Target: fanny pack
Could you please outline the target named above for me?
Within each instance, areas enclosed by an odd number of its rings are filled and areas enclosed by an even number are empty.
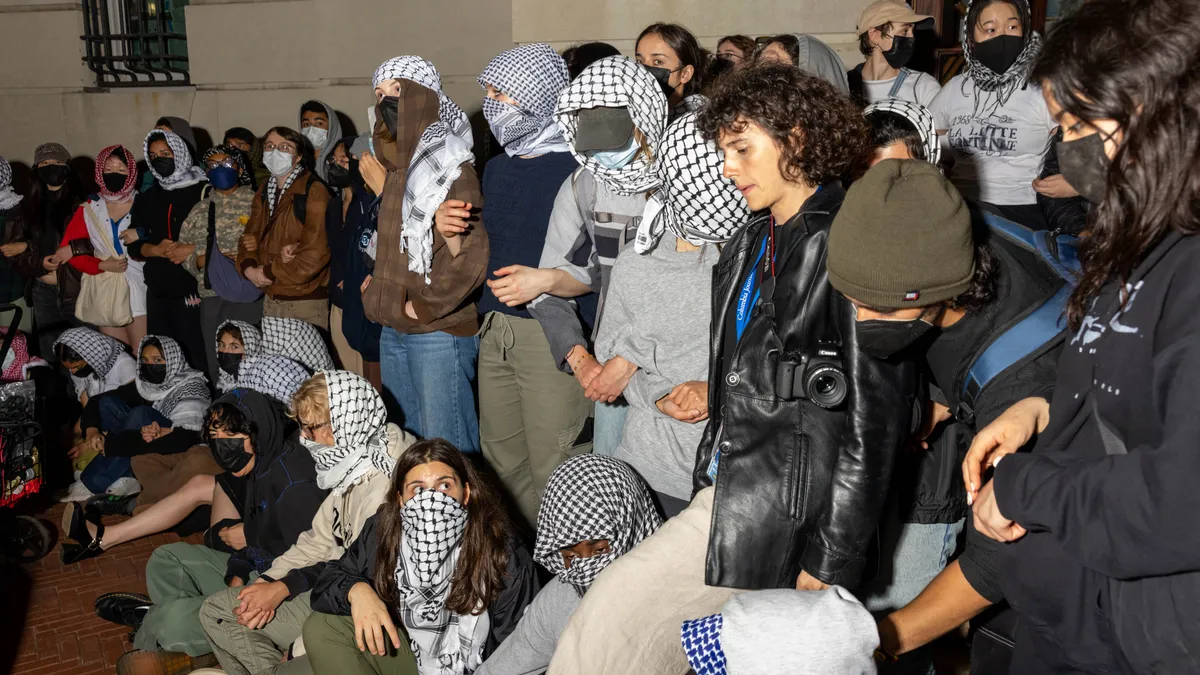
[[[208,233],[206,251],[206,263],[204,271],[204,285],[206,289],[211,290],[227,302],[247,303],[256,301],[263,296],[263,291],[239,273],[234,262],[221,253],[216,243],[215,203],[210,200],[208,214]]]

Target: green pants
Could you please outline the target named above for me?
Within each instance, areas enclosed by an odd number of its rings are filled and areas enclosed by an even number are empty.
[[[516,503],[528,524],[535,525],[542,493],[550,475],[561,463],[572,456],[591,451],[591,438],[579,439],[580,434],[592,412],[592,404],[574,377],[558,370],[539,321],[490,312],[485,318],[481,336],[478,361],[479,425],[482,452]]]
[[[301,636],[304,622],[312,612],[309,602],[310,593],[306,592],[282,603],[276,610],[274,618],[262,629],[252,630],[239,624],[233,610],[241,604],[238,598],[241,588],[227,588],[211,595],[204,602],[200,612],[200,621],[216,656],[226,673],[241,675],[255,675],[275,672],[288,648]]]
[[[401,648],[397,649],[389,644],[388,655],[380,657],[358,649],[356,642],[353,619],[347,616],[337,616],[316,612],[310,615],[303,628],[304,644],[308,661],[313,673],[336,675],[418,675],[416,660],[411,651],[407,635],[400,629]],[[385,633],[385,640],[390,642]]]
[[[158,547],[151,556],[146,566],[146,584],[153,603],[134,639],[134,646],[139,649],[152,651],[159,650],[182,652],[195,656],[211,653],[212,649],[201,625],[200,610],[207,596],[227,588],[224,578],[229,555],[204,546],[177,542]]]

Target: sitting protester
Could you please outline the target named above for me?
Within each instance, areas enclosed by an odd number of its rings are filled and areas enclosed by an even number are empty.
[[[77,327],[65,330],[53,344],[53,350],[58,361],[71,374],[71,381],[80,404],[86,407],[92,397],[114,390],[135,380],[137,375],[137,363],[129,354],[125,345],[116,339],[88,328]],[[84,439],[74,445],[68,454],[78,472],[99,453]],[[77,479],[61,501],[71,502],[83,497],[84,486]],[[77,422],[76,431],[82,435],[82,430]]]
[[[663,521],[656,510],[645,482],[624,462],[607,456],[587,454],[568,459],[555,470],[548,481],[539,512],[534,560],[556,576],[538,594],[523,615],[515,630],[474,674],[479,675],[521,675],[544,672],[553,656],[560,634],[592,582],[608,564],[631,550],[660,527]]]
[[[886,99],[868,106],[863,113],[870,127],[872,152],[869,162],[870,167],[885,159],[915,159],[937,165],[941,157],[941,149],[931,113],[921,105],[897,99]]]
[[[231,320],[223,323],[217,328],[216,341],[219,367],[221,372],[217,382],[218,390],[224,392],[234,387],[238,380],[240,365],[245,358],[261,355],[273,355],[285,357],[306,367],[311,372],[319,372],[333,368],[333,362],[326,345],[317,329],[311,323],[291,318],[263,317],[262,330],[244,321]]]
[[[383,509],[367,522],[359,536],[342,558],[325,566],[310,596],[315,613],[307,619],[303,630],[305,647],[314,672],[346,674],[400,672],[430,675],[471,673],[511,634],[538,590],[533,561],[516,539],[497,492],[480,477],[466,456],[442,438],[418,442],[403,453],[395,470]]]

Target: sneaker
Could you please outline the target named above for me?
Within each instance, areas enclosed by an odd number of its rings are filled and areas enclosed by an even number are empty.
[[[117,675],[184,675],[192,673],[201,668],[210,668],[219,664],[214,654],[193,657],[181,652],[134,650],[123,655],[117,662]]]
[[[85,504],[85,509],[88,515],[96,517],[112,515],[132,516],[137,503],[136,495],[120,496],[109,494],[93,496]]]
[[[95,495],[81,482],[77,480],[70,486],[64,496],[58,498],[59,503],[82,502]]]
[[[148,611],[153,604],[149,597],[142,594],[126,592],[114,592],[101,595],[94,601],[94,609],[97,616],[106,621],[129,627],[136,632],[140,627]]]
[[[121,497],[139,494],[142,490],[142,486],[135,478],[126,476],[118,479],[106,490],[107,494]]]

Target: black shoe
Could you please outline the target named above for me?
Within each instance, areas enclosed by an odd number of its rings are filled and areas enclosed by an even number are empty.
[[[99,521],[98,517],[94,518],[89,518],[82,503],[72,502],[67,504],[61,523],[63,534],[79,543],[85,548],[96,549],[96,556],[102,551],[100,547],[100,541],[103,537],[104,527]],[[91,534],[86,527],[89,521],[96,527],[96,535]]]
[[[94,603],[95,614],[100,618],[113,623],[130,627],[135,632],[139,629],[146,614],[153,603],[148,596],[136,593],[122,592],[116,592],[100,595]]]
[[[64,542],[61,546],[60,551],[60,559],[64,565],[68,565],[75,564],[98,556],[104,551],[97,545],[81,545],[68,542]]]
[[[118,496],[105,494],[95,496],[86,500],[84,509],[88,517],[96,519],[108,515],[117,515],[132,516],[137,503],[137,495]]]

